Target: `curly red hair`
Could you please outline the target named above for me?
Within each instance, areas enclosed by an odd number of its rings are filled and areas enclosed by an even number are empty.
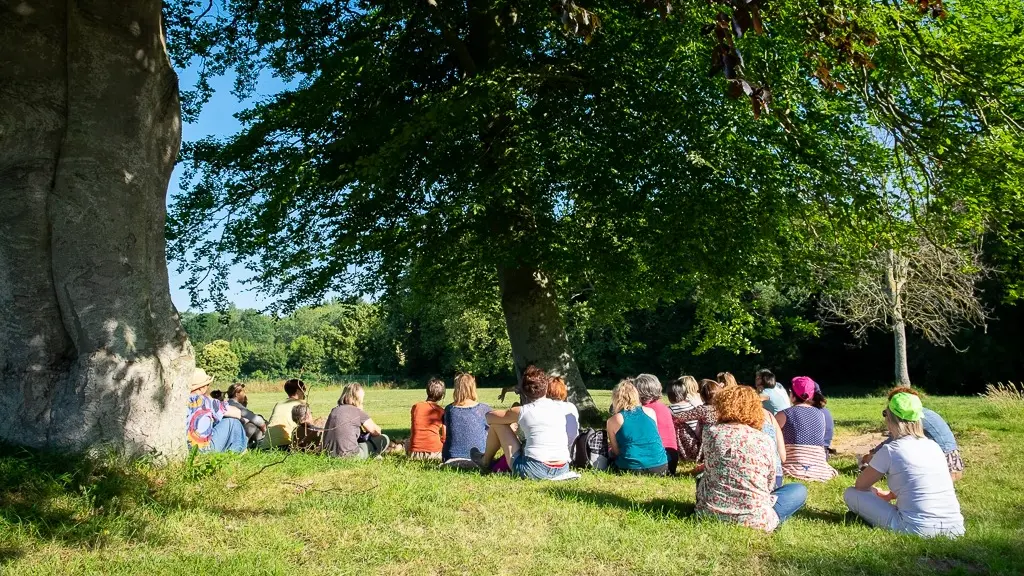
[[[728,386],[718,391],[713,400],[713,404],[717,413],[717,420],[718,424],[737,423],[744,424],[753,428],[760,430],[765,420],[763,408],[760,398],[753,388],[745,386]]]
[[[567,398],[567,387],[565,381],[562,377],[555,376],[550,378],[547,390],[547,397],[553,400],[560,401],[565,401]]]

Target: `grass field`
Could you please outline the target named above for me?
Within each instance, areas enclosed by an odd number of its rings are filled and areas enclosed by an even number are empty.
[[[363,462],[305,455],[260,454],[202,457],[191,463],[158,468],[142,462],[125,466],[108,460],[67,459],[7,451],[0,461],[0,572],[15,574],[494,574],[955,574],[1024,574],[1024,414],[999,415],[981,398],[930,397],[925,404],[945,415],[959,439],[968,471],[957,487],[967,524],[967,536],[955,541],[898,536],[845,520],[841,491],[854,481],[854,460],[846,456],[835,462],[843,475],[827,484],[811,485],[809,506],[771,535],[693,517],[694,483],[690,478],[636,478],[587,471],[581,480],[560,484],[536,483],[447,471],[394,456]],[[423,397],[421,391],[371,390],[367,392],[366,409],[394,438],[407,435],[409,406]],[[880,398],[841,398],[830,401],[840,440],[880,430]],[[324,416],[337,401],[338,390],[314,390],[310,399],[316,416]],[[281,393],[253,394],[250,406],[267,415]],[[481,390],[481,401],[495,402],[498,390]],[[608,392],[596,395],[599,406],[607,406]]]

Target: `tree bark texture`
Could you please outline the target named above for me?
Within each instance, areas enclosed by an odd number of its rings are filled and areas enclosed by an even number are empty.
[[[596,414],[596,406],[585,386],[568,341],[554,291],[545,275],[540,271],[527,267],[515,268],[503,268],[499,270],[499,281],[502,299],[502,306],[512,350],[517,376],[521,374],[527,366],[533,364],[554,376],[560,376],[565,379],[569,395],[568,400],[577,406],[583,419],[585,413],[591,415]]]
[[[188,376],[194,367],[193,352],[170,299],[164,237],[166,190],[180,144],[180,114],[177,80],[165,53],[159,0],[0,0],[0,441],[73,452],[104,445],[127,453],[155,452],[171,457],[185,451],[184,423]]]
[[[890,249],[887,254],[888,262],[886,269],[885,285],[891,308],[891,328],[894,339],[894,373],[895,383],[900,386],[911,386],[908,368],[906,328],[903,312],[903,288],[906,282],[906,266],[894,250]]]

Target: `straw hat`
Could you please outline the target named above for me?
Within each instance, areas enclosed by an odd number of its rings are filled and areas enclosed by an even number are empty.
[[[214,378],[210,376],[202,368],[196,368],[192,374],[189,383],[189,389],[191,393],[198,389],[207,386],[213,382]]]

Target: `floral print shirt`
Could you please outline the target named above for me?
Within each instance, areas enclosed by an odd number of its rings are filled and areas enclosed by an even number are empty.
[[[742,424],[719,424],[703,429],[703,453],[706,469],[697,489],[697,511],[708,516],[771,532],[779,525],[779,518],[773,509],[776,499],[772,494],[775,481],[774,450],[771,442],[763,432]]]
[[[714,424],[716,420],[716,413],[713,406],[705,404],[673,415],[673,422],[678,442],[679,457],[681,461],[698,461],[700,457],[702,432],[707,427]]]

